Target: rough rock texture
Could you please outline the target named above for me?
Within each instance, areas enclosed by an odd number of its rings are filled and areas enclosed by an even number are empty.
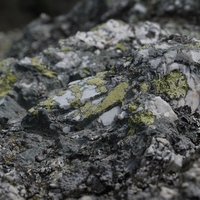
[[[8,51],[7,56],[10,56],[18,58],[22,58],[26,56],[34,56],[38,54],[38,52],[43,50],[50,45],[56,45],[59,39],[65,38],[79,31],[88,31],[92,28],[110,19],[122,20],[128,23],[136,23],[140,21],[147,21],[147,20],[159,22],[161,25],[170,29],[172,33],[179,33],[190,34],[200,40],[198,21],[199,23],[200,5],[199,1],[191,0],[173,0],[169,1],[161,0],[148,0],[150,1],[142,0],[122,0],[124,1],[116,0],[81,0],[68,14],[53,18],[43,14],[36,20],[31,23],[26,27],[20,40]]]
[[[73,35],[61,40],[54,46],[50,46],[39,52],[44,41],[51,45],[52,32],[49,32],[49,40],[43,35],[37,38],[38,47],[34,51],[31,47],[28,51],[22,46],[23,42],[34,46],[33,39],[24,38],[17,44],[21,51],[12,51],[19,54],[20,59],[14,58],[4,59],[0,64],[1,77],[0,82],[0,122],[1,126],[0,143],[0,199],[79,199],[83,200],[106,199],[200,199],[199,188],[199,163],[200,89],[200,40],[194,38],[189,35],[183,36],[177,33],[190,33],[198,38],[198,28],[194,21],[199,18],[198,1],[150,1],[146,3],[142,1],[100,1],[91,1],[87,0],[77,5],[70,15],[81,22],[69,26],[80,30]],[[191,19],[195,20],[188,26],[189,22],[186,18],[181,26],[178,21],[176,26],[170,28],[162,23],[168,18],[169,12],[175,19],[192,12]],[[44,15],[43,18],[32,23],[28,28],[31,32],[40,33],[50,26],[54,30],[54,23],[48,21],[48,26],[41,26],[41,20],[48,19]],[[77,18],[90,9],[94,11],[96,19],[84,14],[84,18]],[[82,30],[83,21],[86,29],[104,20],[106,21],[87,31]],[[140,16],[137,23],[133,21],[136,16]],[[153,21],[139,21],[147,18]],[[81,5],[85,8],[80,10]],[[106,5],[106,10],[102,9]]]

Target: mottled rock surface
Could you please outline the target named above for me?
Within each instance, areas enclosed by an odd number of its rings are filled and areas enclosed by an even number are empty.
[[[88,0],[80,2],[67,16],[61,16],[51,21],[47,16],[43,16],[28,26],[24,32],[25,36],[28,29],[34,37],[38,36],[36,44],[31,37],[25,37],[16,44],[19,49],[10,51],[20,56],[3,60],[0,64],[1,77],[0,82],[0,122],[1,128],[0,141],[0,199],[79,199],[83,200],[106,199],[199,199],[199,169],[200,83],[200,41],[198,36],[199,3],[194,1],[142,1],[92,1]],[[52,43],[53,31],[57,30],[55,26],[60,19],[65,26],[65,38],[61,39],[56,35],[56,40]],[[170,19],[180,19],[172,26],[168,26],[165,22]],[[192,13],[190,19],[179,18]],[[91,16],[86,15],[86,11],[93,11]],[[37,48],[31,49],[35,44]]]

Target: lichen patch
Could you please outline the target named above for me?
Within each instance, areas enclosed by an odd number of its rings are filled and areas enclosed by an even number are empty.
[[[160,75],[152,81],[152,83],[156,93],[158,94],[162,93],[166,93],[171,99],[178,99],[182,97],[185,97],[189,88],[188,87],[187,80],[185,76],[181,72],[177,71],[172,71],[171,73],[165,76],[164,77]]]

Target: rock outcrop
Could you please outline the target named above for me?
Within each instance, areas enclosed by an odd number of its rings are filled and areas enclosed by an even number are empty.
[[[14,58],[9,58],[1,61],[0,66],[1,75],[0,84],[0,123],[1,127],[0,142],[0,199],[80,199],[84,200],[105,199],[183,199],[200,198],[199,189],[199,166],[200,86],[200,44],[197,21],[199,17],[199,3],[195,1],[140,1],[93,1],[88,0],[80,2],[67,16],[61,16],[52,21],[47,16],[43,16],[28,26],[22,38],[11,51]],[[65,28],[62,35],[52,33],[61,25]],[[189,20],[193,23],[181,17],[192,13]],[[177,22],[170,22],[170,19],[177,19]],[[92,11],[91,15],[86,15],[87,11]]]

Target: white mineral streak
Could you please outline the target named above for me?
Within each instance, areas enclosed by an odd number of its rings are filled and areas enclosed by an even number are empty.
[[[76,37],[75,35],[76,39],[77,39],[84,42],[89,46],[94,46],[100,49],[104,49],[108,44],[109,46],[117,44],[120,40],[123,40],[130,37],[134,37],[134,34],[131,29],[129,25],[123,23],[115,20],[109,20],[109,21],[101,26],[97,30],[93,31],[85,32],[77,32]]]
[[[20,60],[21,65],[22,64],[26,64],[24,65],[28,64],[26,65],[31,64],[31,62],[30,58],[26,57],[24,59]]]
[[[157,69],[161,62],[161,58],[156,58],[154,59],[153,59],[149,61],[152,69]]]
[[[160,97],[156,97],[152,99],[145,102],[145,109],[146,109],[152,112],[154,116],[155,115],[158,118],[162,117],[166,117],[173,121],[177,120],[178,119],[176,114],[174,112],[169,104]]]
[[[55,101],[58,103],[59,103],[60,108],[67,109],[70,107],[70,103],[67,101],[70,99],[74,99],[75,97],[72,92],[73,91],[67,90],[66,90],[65,94],[64,94],[60,96],[56,96],[52,99]]]
[[[177,55],[179,60],[181,61],[182,60],[186,62],[189,62],[189,64],[200,64],[200,53],[199,51],[195,51],[191,50],[190,51],[186,50],[182,50],[184,51],[178,53],[178,55]]]
[[[135,12],[144,13],[148,12],[147,11],[147,8],[142,4],[138,2],[139,3],[136,3],[132,10]]]
[[[103,124],[105,126],[111,125],[115,119],[121,112],[121,110],[119,106],[117,106],[104,113],[98,118],[98,122]]]
[[[77,54],[71,51],[70,51],[66,53],[60,52],[59,51],[59,55],[57,52],[57,54],[62,60],[55,65],[55,68],[59,69],[63,69],[64,70],[69,69],[73,67],[77,67],[77,64],[78,66],[81,62],[81,60]]]
[[[161,29],[159,24],[150,22],[146,21],[148,22],[143,23],[139,23],[139,24],[135,26],[135,38],[136,36],[137,40],[139,40],[142,45],[152,44],[153,43],[157,42],[159,38],[161,33]]]
[[[77,81],[73,81],[68,84],[69,86],[72,85],[77,84],[78,82],[79,86],[80,84],[81,86],[83,81],[79,80],[75,80]]]
[[[196,108],[197,109],[199,105],[199,97],[200,99],[199,93],[195,90],[189,90],[187,93],[187,94],[185,98],[185,104],[191,107],[192,114],[194,111],[195,113]]]
[[[155,44],[155,48],[159,49],[168,50],[171,46],[169,44],[165,43],[160,43],[162,44]]]
[[[65,91],[66,92],[62,95],[60,96],[56,96],[52,99],[55,101],[58,103],[59,103],[60,108],[62,108],[66,109],[70,108],[70,100],[79,101],[83,104],[89,100],[93,97],[94,97],[100,94],[102,92],[98,92],[96,91],[97,87],[98,86],[94,85],[86,84],[86,81],[74,81],[69,84],[69,89]],[[78,84],[80,87],[79,91],[77,93],[73,91],[72,87],[76,84]],[[77,99],[75,98],[77,97],[76,95],[81,96],[81,98]],[[84,79],[87,80],[89,79]],[[79,92],[79,95],[78,94]]]
[[[75,121],[79,121],[81,118],[80,113],[76,110],[74,110],[70,112],[65,116],[65,119],[69,118],[74,120]]]
[[[170,188],[163,186],[162,185],[160,195],[164,198],[162,199],[168,200],[172,199],[177,196],[178,196],[178,194],[177,190],[174,190]]]
[[[198,51],[190,51],[190,62],[192,63],[196,63],[200,64],[200,52]]]
[[[179,106],[182,106],[187,105],[191,107],[192,114],[198,108],[200,101],[200,79],[196,74],[192,73],[190,67],[185,66],[181,66],[183,67],[180,67],[180,71],[181,71],[185,74],[187,81],[187,82],[189,89],[187,93],[185,98],[184,99],[185,103],[184,105],[180,105],[182,104],[180,103],[184,101],[179,100]]]
[[[99,94],[101,93],[99,92],[100,93],[96,92],[96,86],[94,85],[85,85],[83,89],[82,87],[81,90],[82,96],[80,100],[82,104],[83,103],[87,102],[90,98],[94,97]]]
[[[176,59],[177,53],[176,51],[168,51],[168,52],[164,54],[165,62],[168,64],[174,63],[175,59]]]
[[[100,97],[100,98],[93,100],[92,103],[94,105],[96,105],[102,102],[104,98],[105,97]]]
[[[70,132],[71,128],[68,126],[67,126],[62,129],[63,133],[68,134],[66,133]]]

